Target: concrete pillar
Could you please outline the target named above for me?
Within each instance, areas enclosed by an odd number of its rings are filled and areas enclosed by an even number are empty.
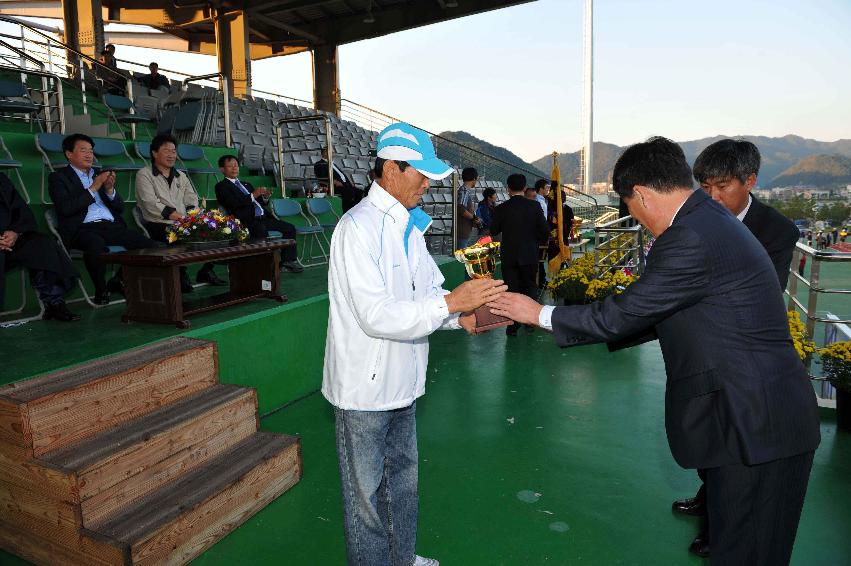
[[[219,15],[216,19],[216,29],[217,51],[219,70],[229,81],[230,96],[238,98],[244,98],[251,95],[251,67],[249,33],[245,12],[239,11]]]
[[[65,43],[87,56],[96,59],[104,47],[104,35],[101,0],[62,0],[65,35]]]
[[[314,48],[312,53],[313,63],[314,105],[317,110],[329,112],[339,116],[341,108],[341,98],[339,84],[338,49],[336,45],[322,45]]]

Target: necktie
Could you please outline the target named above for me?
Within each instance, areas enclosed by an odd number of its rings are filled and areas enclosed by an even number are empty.
[[[255,209],[255,217],[259,217],[263,216],[263,209],[256,200],[252,197],[252,201],[254,205]],[[251,192],[247,190],[247,189],[237,178],[234,183],[246,194],[251,196]]]

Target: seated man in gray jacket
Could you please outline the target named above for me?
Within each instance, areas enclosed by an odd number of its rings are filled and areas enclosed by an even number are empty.
[[[151,165],[143,168],[136,173],[136,192],[137,202],[145,222],[145,227],[152,239],[167,243],[167,235],[166,228],[175,221],[186,215],[189,210],[198,207],[200,201],[188,175],[181,173],[174,167],[177,155],[177,142],[171,135],[162,134],[155,137],[150,143]],[[205,263],[196,277],[199,283],[205,282],[214,285],[222,285],[226,283],[216,276],[213,270],[213,263]],[[192,287],[184,267],[181,273],[181,285],[184,292],[192,292]]]

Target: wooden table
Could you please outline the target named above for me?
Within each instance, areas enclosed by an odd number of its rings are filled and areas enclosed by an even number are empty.
[[[242,244],[205,250],[190,250],[183,246],[172,246],[137,250],[103,255],[102,261],[121,265],[126,297],[126,310],[122,317],[123,322],[135,321],[174,324],[179,328],[185,329],[191,327],[186,317],[240,303],[256,298],[270,298],[279,302],[286,302],[286,296],[278,293],[280,277],[280,249],[295,245],[295,240],[274,239],[270,240],[250,240]],[[184,303],[180,280],[180,267],[192,264],[226,260],[228,266],[230,287],[226,293]]]

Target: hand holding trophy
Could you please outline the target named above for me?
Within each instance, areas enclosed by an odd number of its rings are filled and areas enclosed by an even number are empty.
[[[494,274],[499,253],[500,243],[492,241],[491,237],[485,237],[480,239],[473,245],[455,251],[454,254],[457,261],[463,263],[469,276],[473,279],[492,279]],[[476,321],[474,333],[482,333],[496,328],[508,326],[513,323],[510,319],[491,313],[487,306],[482,306],[473,310]]]

